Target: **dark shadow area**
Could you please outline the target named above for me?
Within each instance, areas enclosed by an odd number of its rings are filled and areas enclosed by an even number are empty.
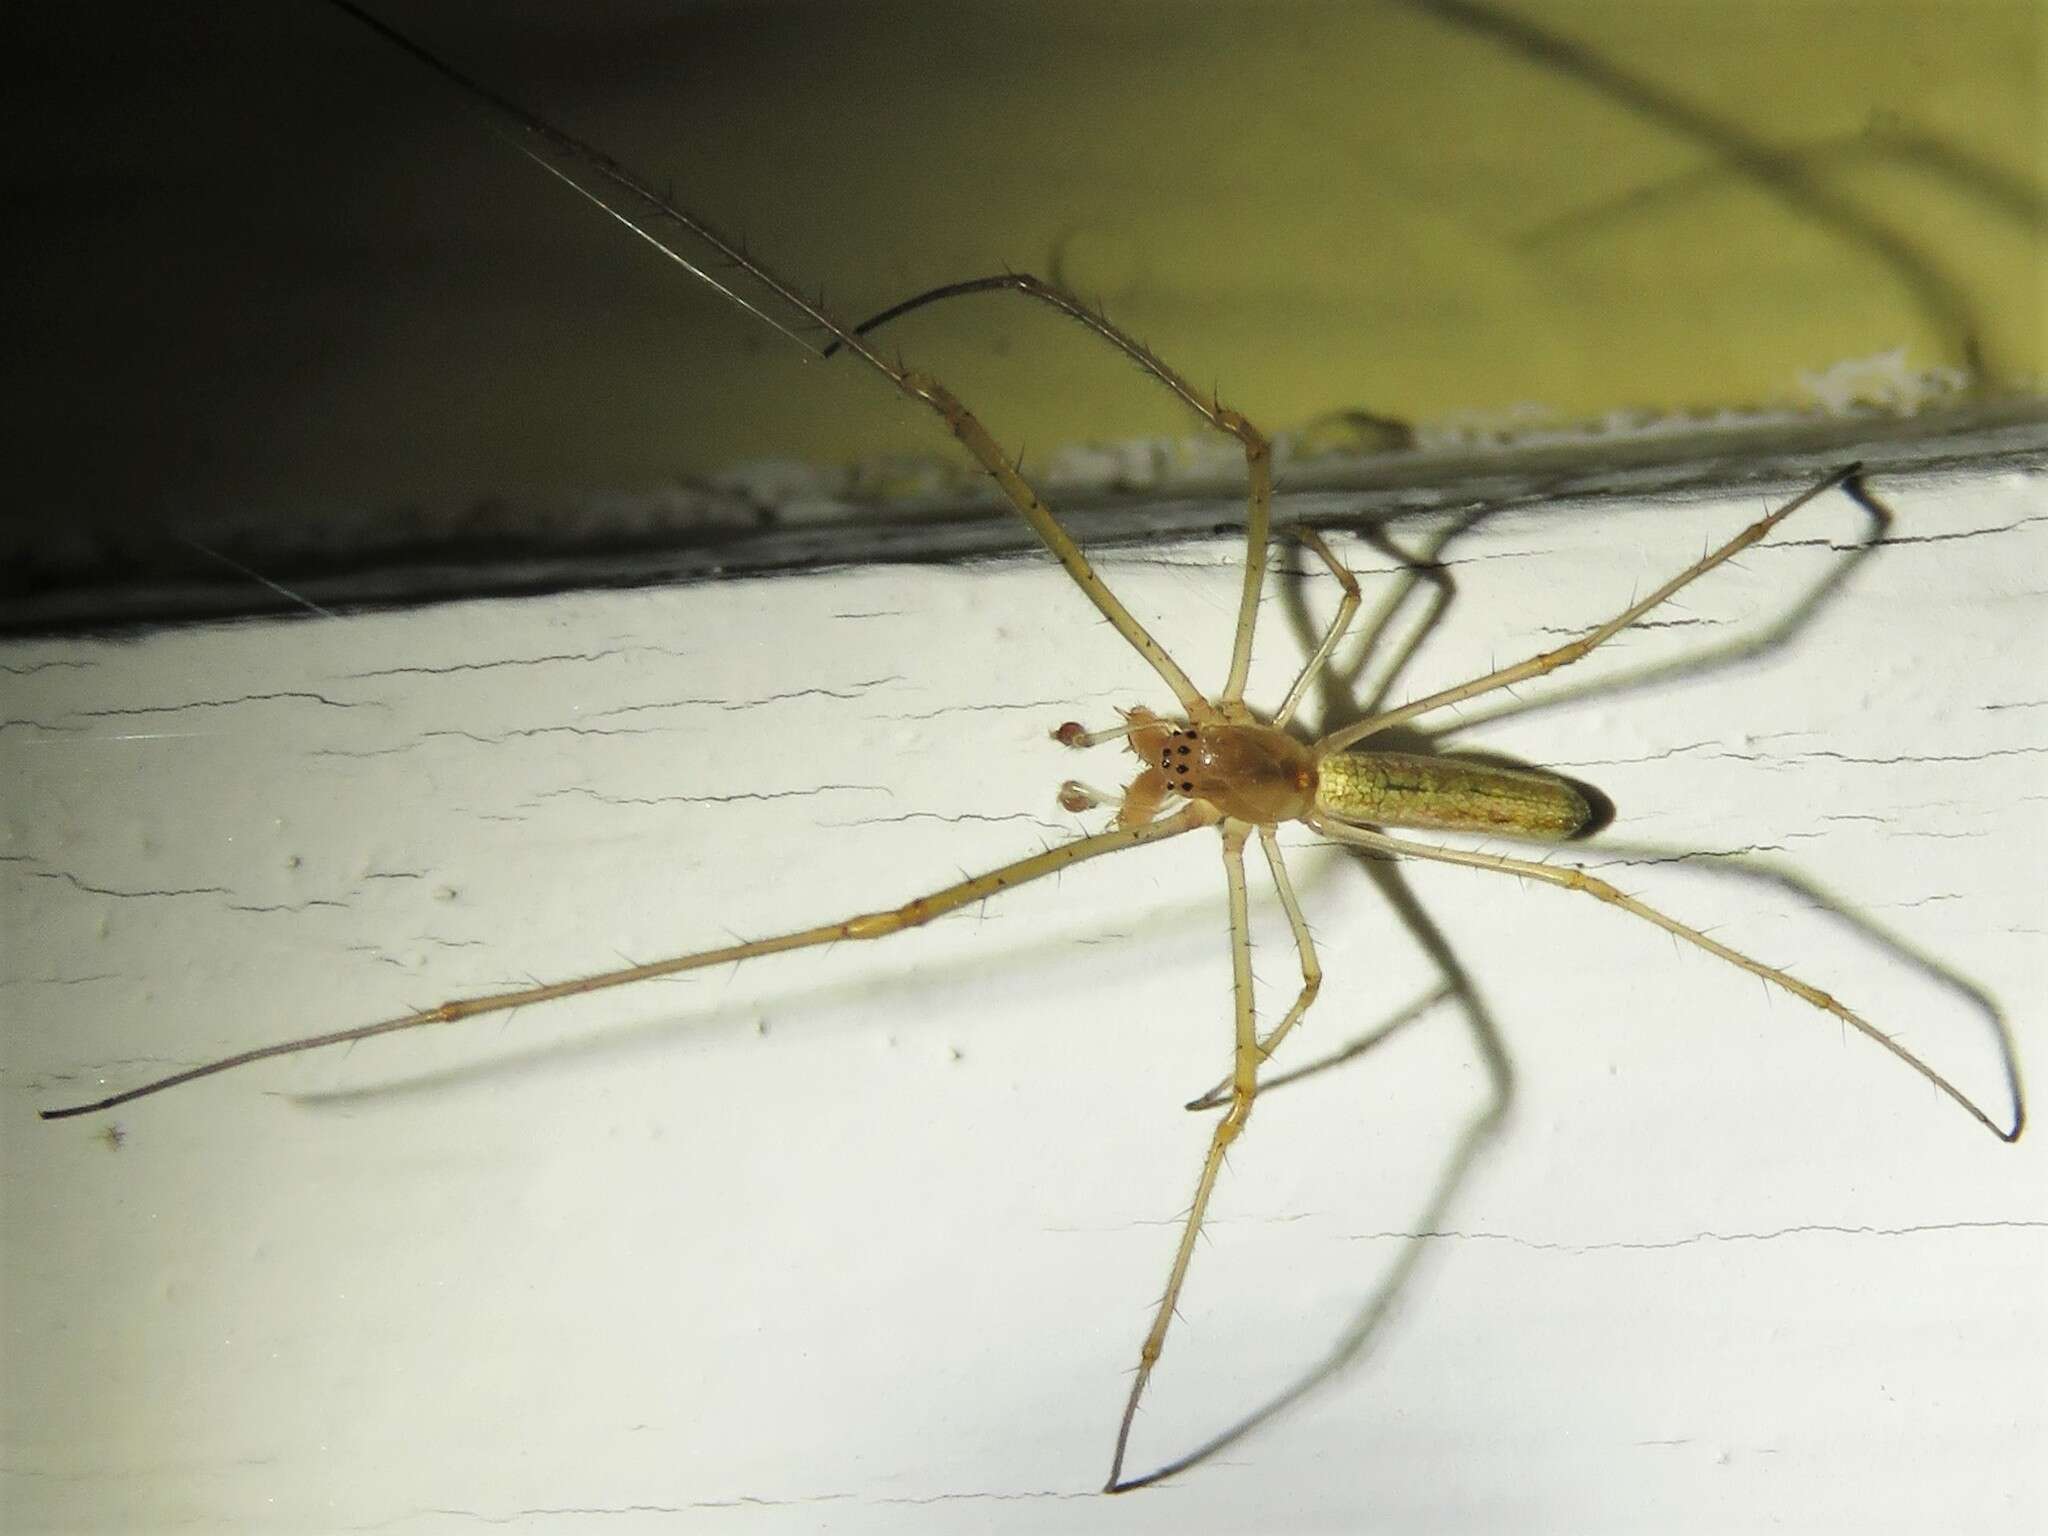
[[[432,180],[407,147],[459,102],[381,74],[342,20],[305,5],[140,11],[87,36],[50,7],[22,32],[21,66],[38,119],[75,124],[57,154],[26,147],[10,188],[21,210],[23,439],[52,460],[33,462],[0,537],[0,634],[37,634],[276,614],[314,615],[487,596],[633,587],[862,562],[964,561],[1025,548],[1029,536],[965,475],[944,489],[887,495],[852,464],[824,472],[797,498],[780,498],[700,467],[617,494],[582,478],[525,479],[499,467],[437,493],[332,472],[380,459],[380,439],[338,442],[310,426],[336,417],[379,366],[377,327],[432,270],[422,225],[462,225],[470,209],[413,205]],[[1844,158],[1882,157],[1954,183],[1981,209],[2038,230],[2047,218],[2041,189],[1912,127],[1874,128],[1866,144],[1778,146],[1519,18],[1459,0],[1407,0],[1408,8],[1501,48],[1702,147],[1714,162],[1701,176],[1742,178],[1884,263],[1962,355],[1974,358],[1984,323],[1927,248],[1936,232],[1897,232],[1830,186]],[[1453,497],[1540,480],[1558,456],[1507,440],[1503,452],[1416,453],[1411,426],[1395,410],[1329,414],[1305,428],[1288,484],[1373,494],[1439,484]],[[738,72],[755,59],[753,34],[802,25],[759,8],[708,6],[630,32],[639,68]],[[1202,499],[1222,488],[1189,480],[1127,496],[1101,480],[1045,488],[1099,542],[1133,541],[1215,525]],[[1905,442],[2041,417],[2041,401],[1999,398],[1924,419],[1882,415],[1799,423],[1798,441],[1830,453],[1869,436]],[[618,73],[618,59],[567,23],[527,20],[463,27],[480,77],[567,51],[591,74]],[[1685,437],[1579,444],[1574,471],[1707,462],[1730,446],[1725,423]],[[506,297],[562,337],[577,279],[525,276]],[[423,414],[470,412],[486,381],[418,380]],[[435,330],[490,271],[439,271],[449,303],[412,327]],[[678,308],[722,302],[687,278]],[[300,431],[318,448],[312,463],[284,450]],[[323,301],[302,310],[290,295],[302,279]],[[237,166],[236,176],[197,175],[194,163]],[[353,163],[378,175],[337,177],[331,167]],[[382,115],[363,106],[388,86]]]

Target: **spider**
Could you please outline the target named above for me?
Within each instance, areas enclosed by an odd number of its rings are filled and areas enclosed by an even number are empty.
[[[1122,791],[1105,793],[1071,779],[1059,792],[1067,809],[1112,808],[1107,828],[888,907],[805,928],[552,983],[458,999],[388,1019],[249,1049],[85,1103],[44,1111],[45,1119],[92,1113],[257,1061],[814,947],[883,939],[1089,861],[1190,835],[1213,835],[1220,852],[1229,920],[1233,1002],[1230,1075],[1189,1107],[1220,1110],[1117,1424],[1105,1491],[1122,1492],[1174,1473],[1234,1439],[1235,1431],[1149,1474],[1126,1474],[1131,1429],[1165,1345],[1226,1154],[1250,1124],[1267,1064],[1318,999],[1323,971],[1277,833],[1293,822],[1374,856],[1450,864],[1553,886],[1630,914],[1830,1016],[1902,1062],[2003,1141],[2017,1140],[2024,1122],[2015,1078],[2013,1123],[2003,1126],[1945,1076],[1838,999],[1571,865],[1398,836],[1387,829],[1483,834],[1559,844],[1588,832],[1595,809],[1575,781],[1544,769],[1382,748],[1374,740],[1455,706],[1536,680],[1579,661],[1772,532],[1825,491],[1857,484],[1858,466],[1847,466],[1770,511],[1643,596],[1568,642],[1312,737],[1299,730],[1296,716],[1359,612],[1362,594],[1354,574],[1318,534],[1301,538],[1344,595],[1278,708],[1264,715],[1246,702],[1272,534],[1272,451],[1267,437],[1247,417],[1194,387],[1132,335],[1051,284],[1023,273],[946,286],[909,300],[859,326],[846,325],[693,213],[677,207],[621,165],[458,73],[345,0],[335,3],[505,114],[532,138],[534,159],[735,302],[781,327],[774,315],[659,239],[661,225],[675,226],[760,285],[773,300],[932,415],[978,463],[1100,616],[1154,674],[1173,703],[1163,715],[1134,702],[1116,723],[1062,722],[1053,734],[1069,749],[1125,749],[1135,760]],[[1219,688],[1205,692],[1111,588],[980,420],[938,379],[897,362],[869,337],[919,306],[995,289],[1053,307],[1110,345],[1242,452],[1248,486],[1243,568],[1228,667]],[[1254,1006],[1247,855],[1255,843],[1294,940],[1301,976],[1288,1007],[1262,1030]]]

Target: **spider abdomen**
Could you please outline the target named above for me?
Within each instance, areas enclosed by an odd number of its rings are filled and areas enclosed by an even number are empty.
[[[1314,810],[1340,820],[1374,826],[1504,833],[1523,837],[1561,840],[1575,835],[1591,821],[1592,811],[1583,794],[1567,780],[1541,770],[1500,766],[1464,759],[1391,752],[1333,752],[1320,760]]]

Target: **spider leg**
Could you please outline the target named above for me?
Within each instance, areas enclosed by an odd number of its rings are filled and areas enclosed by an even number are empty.
[[[1763,539],[1787,517],[1828,490],[1860,475],[1861,465],[1852,464],[1835,471],[1771,513],[1753,523],[1617,615],[1565,645],[1365,719],[1325,736],[1316,745],[1319,754],[1342,750],[1366,738],[1440,708],[1541,676],[1576,662],[1702,576]]]
[[[1275,727],[1286,728],[1309,689],[1324,672],[1336,647],[1352,622],[1362,602],[1362,593],[1355,576],[1337,557],[1316,530],[1301,528],[1295,530],[1296,536],[1322,559],[1343,588],[1343,596],[1337,611],[1316,649],[1307,660],[1271,722]]]
[[[1195,1244],[1227,1150],[1243,1130],[1256,1096],[1259,1055],[1251,966],[1248,903],[1242,850],[1252,829],[1248,823],[1227,820],[1222,824],[1223,856],[1228,889],[1232,948],[1235,1046],[1229,1110],[1217,1120],[1163,1294],[1141,1348],[1139,1363],[1118,1428],[1112,1464],[1104,1492],[1116,1493],[1134,1485],[1121,1480],[1126,1451],[1137,1409],[1159,1357],[1193,1256]]]
[[[1268,827],[1257,828],[1261,847],[1298,949],[1303,981],[1296,998],[1278,1024],[1257,1043],[1258,1062],[1263,1065],[1315,1001],[1324,977],[1305,918],[1286,868],[1276,834]],[[1220,1107],[1229,1097],[1233,1079],[1227,1077],[1185,1107],[1191,1111]]]
[[[1213,821],[1213,814],[1195,805],[1166,818],[1135,827],[1116,828],[1049,849],[890,908],[799,931],[517,991],[452,1000],[431,1008],[380,1022],[283,1041],[229,1055],[87,1103],[40,1111],[40,1118],[52,1120],[98,1112],[190,1082],[260,1061],[429,1025],[443,1024],[699,969],[846,940],[874,940],[927,923],[938,916],[1092,858],[1176,836]]]
[[[1248,678],[1258,606],[1264,590],[1273,495],[1271,442],[1242,414],[1201,393],[1152,350],[1101,312],[1047,281],[1027,273],[1007,273],[943,285],[900,302],[854,327],[851,333],[835,329],[838,340],[824,349],[825,356],[842,344],[873,361],[863,339],[870,331],[925,305],[978,292],[1011,291],[1043,302],[1072,318],[1126,356],[1216,430],[1238,439],[1245,456],[1248,475],[1246,553],[1230,672],[1218,700],[1227,715],[1237,713]],[[1037,523],[1006,484],[1005,491],[1036,529]],[[970,448],[994,472],[989,460],[970,443]],[[1191,716],[1203,715],[1182,696]]]
[[[1923,1059],[1827,993],[1728,946],[1619,890],[1608,882],[1577,867],[1548,864],[1491,853],[1414,842],[1327,819],[1316,820],[1317,829],[1342,842],[1385,853],[1510,874],[1587,895],[1640,918],[1695,947],[1788,992],[1842,1022],[1902,1062],[2004,1142],[2016,1142],[2025,1126],[2024,1102],[2015,1079],[2013,1123],[2009,1130],[1997,1124],[1984,1109]]]

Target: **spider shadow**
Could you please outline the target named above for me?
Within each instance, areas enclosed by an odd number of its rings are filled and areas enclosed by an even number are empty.
[[[1401,1245],[1326,1352],[1288,1385],[1194,1450],[1118,1487],[1131,1490],[1170,1478],[1232,1445],[1366,1358],[1399,1297],[1417,1277],[1433,1236],[1444,1228],[1461,1190],[1512,1114],[1517,1074],[1502,1032],[1479,987],[1393,857],[1346,848],[1440,975],[1438,985],[1387,1021],[1323,1057],[1268,1079],[1261,1086],[1273,1089],[1356,1061],[1448,1000],[1456,1003],[1484,1069],[1486,1096],[1452,1138]],[[1457,516],[1413,551],[1401,548],[1380,523],[1358,530],[1367,544],[1398,563],[1401,574],[1341,666],[1334,659],[1321,680],[1322,730],[1376,713],[1453,606],[1458,591],[1445,556],[1494,513],[1480,508]],[[1514,760],[1476,752],[1444,753],[1445,739],[1476,726],[1587,701],[1603,700],[1735,667],[1782,647],[1805,629],[1884,542],[1893,515],[1856,476],[1843,487],[1865,512],[1869,530],[1763,629],[1665,663],[1648,665],[1457,719],[1440,729],[1390,731],[1374,741],[1385,748],[1514,764]],[[2015,1137],[2024,1122],[2024,1100],[2010,1026],[1985,990],[1809,878],[1779,864],[1717,859],[1709,867],[1715,875],[1787,889],[1962,999],[1991,1028],[2014,1113]],[[1303,599],[1307,583],[1298,559],[1279,585],[1287,621],[1304,655],[1317,643],[1318,628]],[[1404,607],[1426,586],[1429,601],[1368,687],[1366,674]],[[1621,857],[1675,858],[1676,850],[1603,842],[1600,847]],[[1580,834],[1581,842],[1612,820],[1613,804],[1598,796],[1595,824]]]
[[[1655,131],[1689,141],[1710,157],[1710,171],[1746,182],[1793,213],[1888,269],[1936,332],[1947,338],[1979,393],[1994,375],[1987,367],[1982,325],[1970,292],[1922,243],[1896,230],[1839,187],[1825,159],[1779,142],[1607,57],[1589,45],[1481,0],[1395,0],[1396,4],[1496,47],[1635,116]],[[1943,171],[1982,197],[1988,192],[1999,206],[2018,209],[2020,219],[2039,216],[2039,190],[1986,175],[1986,168],[1947,153],[1939,159]]]

